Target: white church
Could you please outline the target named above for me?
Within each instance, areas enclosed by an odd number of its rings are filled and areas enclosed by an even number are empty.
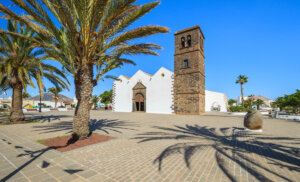
[[[225,94],[211,91],[205,90],[205,72],[204,65],[205,61],[204,52],[204,36],[199,26],[195,26],[190,28],[179,31],[175,33],[175,45],[174,68],[174,72],[162,67],[153,75],[151,75],[140,70],[138,71],[131,77],[120,75],[117,80],[113,83],[113,98],[112,109],[116,112],[141,112],[167,114],[184,114],[188,115],[201,114],[205,112],[216,111],[227,112],[227,99]]]

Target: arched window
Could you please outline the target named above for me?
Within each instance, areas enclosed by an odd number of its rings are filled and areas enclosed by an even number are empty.
[[[192,43],[191,39],[191,35],[188,35],[187,37],[187,41],[188,47],[190,47]]]
[[[182,37],[181,40],[181,45],[183,49],[185,46],[185,37]]]

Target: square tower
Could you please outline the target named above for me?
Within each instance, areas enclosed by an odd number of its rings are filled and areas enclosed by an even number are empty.
[[[181,30],[175,33],[175,44],[174,67],[174,83],[173,87],[174,91],[174,112],[177,114],[200,114],[205,112],[205,67],[204,44],[204,36],[199,26],[196,26]]]

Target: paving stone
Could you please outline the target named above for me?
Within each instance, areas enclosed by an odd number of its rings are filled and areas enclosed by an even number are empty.
[[[21,171],[28,177],[36,180],[39,176],[44,176],[43,180],[52,180],[53,176],[62,181],[104,181],[108,180],[115,181],[207,181],[232,181],[226,176],[225,171],[238,181],[258,181],[259,176],[253,176],[254,172],[265,177],[259,181],[271,180],[276,181],[297,181],[300,177],[299,168],[300,164],[299,149],[300,130],[298,123],[275,119],[265,119],[263,133],[249,133],[242,130],[243,124],[243,117],[233,117],[224,113],[209,113],[199,116],[188,116],[135,113],[120,113],[100,111],[91,111],[91,119],[100,125],[102,129],[96,129],[95,132],[104,135],[115,137],[115,139],[71,151],[61,153],[53,150],[47,151],[31,162],[30,152],[42,150],[46,147],[35,142],[37,140],[64,135],[71,130],[64,128],[62,124],[72,125],[72,112],[57,112],[41,113],[45,116],[49,115],[63,116],[61,120],[49,123],[40,123],[33,125],[12,125],[4,127],[0,127],[0,152],[19,169],[24,163],[29,162]],[[0,177],[4,177],[16,170],[13,166],[0,155]],[[79,170],[83,170],[70,175],[64,170]],[[41,168],[43,160],[51,164],[45,168]],[[23,178],[16,175],[10,180]],[[37,156],[41,152],[37,152],[32,156]],[[17,156],[21,154],[27,154],[22,157]],[[187,160],[191,165],[187,168]],[[15,146],[22,146],[22,148],[15,148]],[[12,143],[8,146],[7,141]],[[5,143],[1,139],[6,139]]]
[[[60,177],[59,180],[62,181],[70,181],[78,179],[78,176],[74,175],[65,175],[67,176]]]

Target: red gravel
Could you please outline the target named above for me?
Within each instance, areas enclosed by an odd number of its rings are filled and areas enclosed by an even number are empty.
[[[83,140],[79,140],[72,144],[67,145],[68,140],[72,137],[70,136],[50,139],[42,142],[40,143],[43,144],[47,146],[55,149],[61,152],[63,152],[79,148],[90,145],[114,139],[115,138],[98,134],[94,134],[88,138]]]

